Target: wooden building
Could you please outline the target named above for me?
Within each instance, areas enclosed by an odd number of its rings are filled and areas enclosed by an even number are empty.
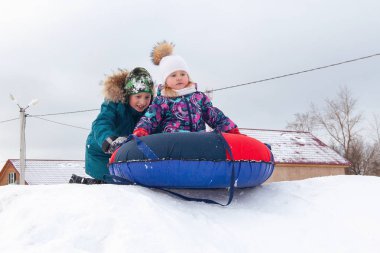
[[[345,168],[350,167],[350,162],[348,161],[309,132],[278,130],[255,129],[241,128],[240,132],[270,145],[274,156],[275,162],[276,163],[274,172],[271,177],[267,182],[298,180],[314,177],[337,175],[345,175]]]
[[[85,177],[90,177],[85,173],[84,166],[84,161],[80,160],[53,160],[31,159],[26,159],[25,178],[25,183],[29,185],[40,185],[59,184],[68,183],[69,180],[72,174],[74,174]],[[8,159],[4,165],[0,172],[0,185],[18,184],[20,179],[20,159]]]

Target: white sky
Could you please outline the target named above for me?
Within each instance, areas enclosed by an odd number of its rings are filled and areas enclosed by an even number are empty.
[[[28,109],[29,114],[36,115],[99,108],[103,99],[100,84],[106,75],[120,68],[146,67],[158,81],[158,69],[150,62],[149,55],[153,45],[158,41],[165,39],[176,43],[175,52],[185,58],[191,69],[191,77],[198,83],[201,90],[244,83],[347,60],[380,52],[380,14],[380,2],[374,0],[352,1],[305,0],[263,1],[249,0],[223,1],[171,1],[167,0],[117,1],[91,1],[87,0],[67,1],[60,0],[52,1],[0,0],[0,121],[18,117],[18,108],[9,98],[9,93],[15,95],[23,107],[34,98],[39,98],[39,104]],[[380,56],[370,59],[310,73],[243,87],[216,92],[214,96],[214,105],[220,108],[241,127],[272,129],[284,129],[295,113],[307,111],[311,102],[321,106],[325,98],[334,96],[341,85],[347,85],[358,99],[358,110],[369,119],[372,113],[380,114],[378,94],[380,94]],[[27,118],[27,158],[84,159],[84,144],[89,131],[55,124],[34,118]],[[0,123],[0,161],[19,157],[19,121]],[[45,117],[47,119],[89,129],[98,112]]]
[[[237,190],[233,202],[227,207],[184,201],[162,192],[135,186],[101,185],[72,185],[26,186],[14,185],[2,186],[0,193],[0,236],[2,240],[0,247],[1,253],[26,252],[84,253],[111,252],[152,252],[163,253],[172,252],[243,253],[250,252],[261,253],[282,252],[305,253],[334,253],[338,252],[353,253],[361,252],[370,253],[379,253],[380,206],[378,199],[380,192],[380,178],[365,176],[335,176],[296,181],[272,183],[251,189]],[[187,191],[181,192],[191,196],[206,197],[226,203],[226,190],[214,191]]]

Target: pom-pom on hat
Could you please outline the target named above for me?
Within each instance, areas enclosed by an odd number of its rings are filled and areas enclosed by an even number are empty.
[[[151,53],[152,62],[156,65],[158,65],[162,76],[163,82],[164,83],[169,75],[174,72],[181,70],[186,71],[189,76],[189,67],[181,56],[173,54],[174,44],[164,41],[163,41],[156,44],[153,49]]]
[[[125,81],[124,89],[127,96],[139,93],[144,92],[150,93],[153,97],[153,89],[154,85],[151,76],[147,70],[141,67],[137,67],[132,70],[128,76]]]

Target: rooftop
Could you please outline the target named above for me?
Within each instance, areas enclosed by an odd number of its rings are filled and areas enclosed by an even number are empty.
[[[271,145],[272,150],[276,163],[283,164],[304,164],[327,165],[339,165],[346,166],[350,165],[349,161],[344,158],[339,154],[309,132],[292,131],[282,130],[273,130],[257,129],[239,128],[240,132],[263,142]]]
[[[59,160],[27,159],[26,162],[25,177],[25,181],[30,185],[38,185],[43,184],[47,185],[52,184],[62,184],[67,183],[73,174],[84,177],[90,177],[85,173],[84,166],[84,160]],[[14,166],[19,173],[20,171],[20,159],[10,159],[10,161]]]

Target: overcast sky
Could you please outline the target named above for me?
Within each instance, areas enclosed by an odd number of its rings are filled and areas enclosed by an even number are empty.
[[[106,75],[120,68],[131,69],[138,66],[146,67],[159,82],[158,68],[150,62],[149,54],[155,43],[164,39],[176,43],[175,52],[185,58],[191,69],[190,75],[199,85],[200,90],[213,89],[259,80],[374,54],[380,53],[380,2],[376,0],[355,1],[351,0],[288,0],[280,1],[268,0],[200,1],[141,0],[137,1],[113,0],[104,1],[84,0],[33,0],[0,1],[0,122],[19,117],[19,109],[9,98],[10,92],[17,98],[21,106],[26,106],[33,98],[38,98],[40,103],[27,109],[29,115],[39,115],[100,108],[103,98],[100,84]],[[304,74],[217,92],[213,95],[213,103],[241,127],[272,129],[284,129],[295,113],[307,111],[311,102],[321,106],[326,98],[333,98],[341,86],[346,85],[358,100],[358,110],[369,120],[373,113],[380,114],[380,56],[365,60]],[[28,116],[26,127],[27,158],[54,159],[84,159],[85,141],[90,131],[56,124]],[[19,120],[0,123],[0,161],[19,157]],[[89,129],[98,112],[91,112],[42,117],[46,119]]]

